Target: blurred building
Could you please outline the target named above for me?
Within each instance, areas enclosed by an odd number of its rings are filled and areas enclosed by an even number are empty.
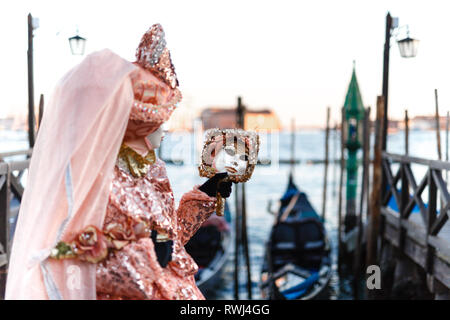
[[[419,131],[424,130],[436,130],[436,120],[435,115],[420,115],[409,119],[409,130],[417,130]],[[396,119],[389,119],[388,126],[388,133],[395,133],[399,131],[405,129],[405,124],[404,119],[400,120]],[[447,116],[439,116],[439,122],[440,130],[446,130],[447,122]],[[375,120],[371,120],[371,130],[375,129],[376,124]]]
[[[21,131],[28,130],[27,114],[17,114],[15,115],[10,115],[4,118],[0,118],[0,130],[4,130]]]
[[[436,119],[434,115],[431,115],[427,116],[417,116],[411,119],[410,122],[410,128],[413,130],[435,130],[436,126]],[[439,119],[439,125],[441,130],[445,130],[446,128],[446,123],[447,121],[446,116],[440,116]]]
[[[207,108],[202,111],[200,116],[202,123],[204,129],[217,128],[236,128],[236,108],[230,108],[210,107],[212,108]],[[252,110],[246,109],[244,126],[246,130],[281,130],[281,125],[278,116],[272,111],[268,109],[256,110]]]
[[[388,125],[388,134],[395,133],[397,133],[399,131],[401,122],[400,120],[390,119],[389,118]]]

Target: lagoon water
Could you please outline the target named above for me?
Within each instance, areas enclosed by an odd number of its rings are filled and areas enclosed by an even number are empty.
[[[286,189],[290,165],[279,164],[277,159],[290,159],[290,147],[291,135],[288,131],[271,134],[261,134],[260,159],[271,159],[271,164],[257,166],[251,180],[246,183],[249,246],[250,250],[253,298],[261,298],[258,285],[264,250],[264,244],[273,221],[273,216],[267,212],[268,201],[273,200],[274,204]],[[198,176],[197,164],[198,154],[202,144],[202,135],[193,133],[170,133],[165,138],[162,144],[161,157],[172,161],[183,160],[184,165],[168,164],[167,169],[177,203],[184,192],[189,191],[193,185],[202,183],[205,179]],[[315,209],[320,213],[322,206],[322,196],[324,165],[308,163],[307,160],[324,159],[324,132],[320,130],[296,131],[295,138],[295,158],[301,161],[294,169],[294,181],[308,196]],[[337,217],[337,195],[339,172],[339,164],[329,165],[326,219],[326,227],[332,244],[333,252],[336,253]],[[432,131],[410,131],[410,155],[430,159],[437,159],[436,134]],[[0,152],[23,150],[27,148],[27,132],[2,130],[0,134]],[[233,256],[231,256],[225,270],[221,284],[212,299],[234,299],[233,279],[234,271]],[[330,299],[352,299],[349,280],[339,278],[335,272],[330,285]],[[388,152],[404,154],[404,133],[400,131],[388,136]],[[332,131],[330,137],[330,158],[338,159],[340,155],[340,137]],[[240,299],[246,299],[246,271],[243,267],[240,273]],[[445,158],[445,133],[441,132],[443,154]],[[422,168],[412,168],[421,178]],[[231,210],[234,211],[234,201],[232,195],[230,199]],[[19,156],[10,159],[20,159],[24,158]],[[22,181],[26,181],[25,174]]]

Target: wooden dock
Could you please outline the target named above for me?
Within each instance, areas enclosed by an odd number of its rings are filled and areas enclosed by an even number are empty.
[[[387,187],[382,194],[380,236],[411,260],[426,273],[428,287],[432,293],[439,294],[437,288],[450,290],[450,224],[449,219],[450,197],[447,185],[442,175],[450,169],[450,163],[437,160],[429,160],[407,156],[383,153],[382,160],[382,169],[387,181]],[[419,166],[427,171],[418,184],[410,166]],[[399,167],[394,174],[392,169],[395,164]],[[392,205],[392,197],[396,205],[395,209]]]
[[[377,100],[377,115],[375,125],[375,143],[373,147],[373,162],[365,157],[363,163],[365,168],[372,164],[372,173],[370,198],[364,199],[369,187],[362,184],[358,226],[343,236],[338,233],[339,257],[346,255],[346,259],[339,259],[338,268],[340,276],[350,270],[349,265],[353,264],[353,292],[356,299],[364,298],[375,299],[450,299],[450,196],[447,184],[450,161],[432,160],[409,156],[408,115],[405,111],[405,155],[384,152],[382,143],[385,139],[383,128],[384,114],[384,98],[380,95]],[[367,288],[363,294],[359,291],[361,284],[359,280],[362,275],[368,280],[367,270],[371,266],[377,266],[381,272],[381,286],[376,290]],[[366,206],[366,224],[362,223],[364,202]],[[365,136],[364,148],[370,147],[370,140]],[[343,230],[343,222],[339,221],[339,231]],[[360,259],[364,249],[365,263]],[[358,239],[351,237],[358,230]],[[438,140],[438,155],[441,145]],[[370,126],[366,123],[365,130]]]
[[[5,159],[14,156],[31,156],[32,150],[4,153],[0,153],[0,299],[4,299],[4,293],[5,289],[8,265],[12,239],[10,232],[11,230],[11,221],[14,221],[19,211],[19,206],[24,190],[24,188],[20,181],[24,172],[29,167],[30,159],[15,161],[5,161]],[[18,201],[12,204],[12,200],[16,200]]]

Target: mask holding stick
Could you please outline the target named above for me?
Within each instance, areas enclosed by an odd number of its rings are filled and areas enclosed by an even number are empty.
[[[259,137],[256,132],[239,129],[210,129],[206,131],[206,136],[199,168],[200,176],[210,178],[217,176],[223,177],[219,183],[224,182],[232,182],[236,183],[248,181],[253,173],[257,160],[259,149]],[[224,200],[220,193],[216,194],[217,199],[216,214],[220,216],[223,215],[224,207]]]

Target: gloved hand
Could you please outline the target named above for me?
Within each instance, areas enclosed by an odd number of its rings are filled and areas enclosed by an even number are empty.
[[[228,181],[229,182],[222,182],[221,180],[225,179],[228,175],[228,173],[218,173],[209,179],[202,185],[198,189],[204,192],[209,196],[211,197],[215,197],[218,192],[223,198],[227,198],[230,196],[232,188],[231,189],[232,182]]]
[[[171,240],[166,241],[162,242],[157,242],[156,237],[157,239],[157,232],[154,230],[152,230],[151,235],[152,240],[154,244],[154,248],[157,258],[158,261],[161,267],[165,268],[172,258],[173,246],[173,241]]]

